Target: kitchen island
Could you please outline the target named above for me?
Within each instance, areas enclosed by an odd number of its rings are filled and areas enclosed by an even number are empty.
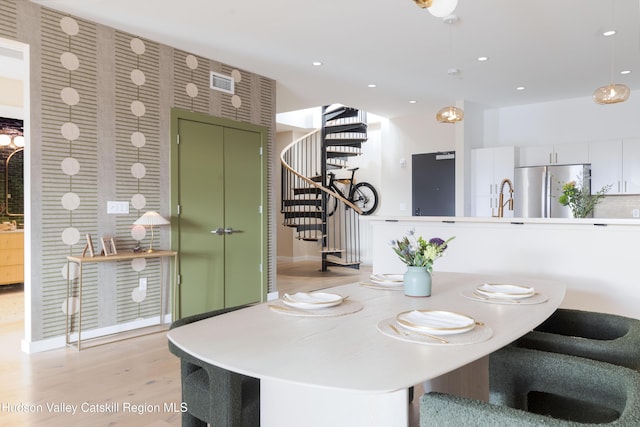
[[[636,245],[640,242],[640,220],[624,219],[489,218],[447,217],[369,217],[363,220],[367,222],[369,255],[374,273],[403,273],[407,268],[397,259],[390,246],[390,240],[400,238],[412,229],[427,240],[432,237],[448,238],[455,235],[444,257],[435,262],[433,284],[434,292],[438,292],[438,272],[465,272],[490,275],[495,274],[518,275],[516,277],[546,279],[564,282],[568,289],[562,307],[611,313],[640,319],[640,288],[639,279],[640,253]]]

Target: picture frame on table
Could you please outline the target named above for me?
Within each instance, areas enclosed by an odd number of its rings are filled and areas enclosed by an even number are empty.
[[[110,236],[103,236],[102,238],[101,236],[102,249],[102,253],[106,256],[115,255],[117,254],[117,250],[115,245],[114,238]]]
[[[88,256],[93,257],[95,256],[93,244],[92,239],[90,234],[86,234],[86,244],[83,250],[82,255],[83,257],[87,256],[87,252],[88,252]]]

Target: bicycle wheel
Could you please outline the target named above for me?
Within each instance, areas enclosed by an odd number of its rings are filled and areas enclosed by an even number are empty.
[[[327,198],[326,211],[327,217],[332,216],[335,212],[337,208],[338,203],[338,199],[328,194]]]
[[[363,215],[369,215],[374,212],[378,204],[378,197],[377,192],[373,186],[366,182],[360,182],[354,186],[350,195],[350,200],[361,209]]]

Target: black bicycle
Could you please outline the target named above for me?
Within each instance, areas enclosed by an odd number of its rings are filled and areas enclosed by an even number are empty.
[[[361,215],[369,215],[374,212],[378,204],[378,195],[376,190],[371,184],[364,182],[355,183],[355,173],[359,168],[348,169],[351,173],[351,178],[345,178],[337,179],[335,173],[328,171],[329,181],[327,188],[332,190],[358,207],[362,211]],[[338,203],[338,199],[329,195],[327,202],[327,215],[330,216],[336,211]],[[345,192],[340,188],[345,185]]]

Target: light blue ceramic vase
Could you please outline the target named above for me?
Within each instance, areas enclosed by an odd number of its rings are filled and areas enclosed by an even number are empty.
[[[404,278],[404,291],[405,295],[415,297],[429,297],[431,294],[432,282],[432,278],[430,273],[426,267],[422,267],[408,266]]]

